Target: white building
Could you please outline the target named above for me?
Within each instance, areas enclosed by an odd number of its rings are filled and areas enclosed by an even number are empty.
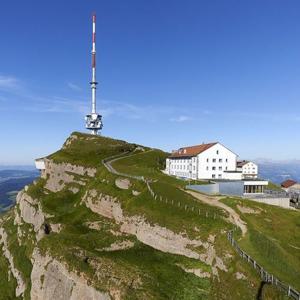
[[[198,179],[228,179],[224,172],[229,171],[236,171],[236,167],[237,155],[233,152],[221,144],[217,142],[215,143],[211,143],[188,147],[181,148],[177,151],[173,152],[166,162],[166,170],[167,174],[185,178]]]
[[[250,161],[242,160],[244,161],[238,161],[237,164],[237,171],[241,171],[242,173],[242,179],[253,178],[257,178],[258,174],[258,166],[254,163]]]
[[[44,159],[40,158],[38,159],[36,159],[35,162],[36,169],[40,170],[41,171],[46,169],[46,168],[45,164]]]
[[[251,162],[247,162],[251,168],[248,175],[248,166],[245,166],[245,169],[237,167],[237,154],[218,142],[205,144],[181,148],[178,150],[173,152],[170,157],[166,161],[166,173],[178,177],[194,179],[215,179],[236,180],[240,180],[244,178],[257,178],[257,172],[258,170],[257,165]],[[253,168],[255,168],[256,174],[253,169]]]

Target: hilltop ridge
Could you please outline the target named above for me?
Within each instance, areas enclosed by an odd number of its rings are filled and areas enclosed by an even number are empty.
[[[260,286],[260,276],[240,259],[227,240],[226,233],[235,227],[227,211],[198,200],[184,190],[185,182],[166,175],[161,171],[164,167],[164,162],[168,154],[160,150],[109,138],[89,135],[75,132],[66,141],[60,150],[44,158],[45,169],[41,172],[41,177],[18,194],[16,206],[0,219],[1,252],[0,261],[4,276],[0,284],[0,294],[3,299],[106,299],[252,299],[256,297]],[[271,287],[267,287],[264,292],[267,299],[281,299],[281,293]],[[104,165],[108,161],[116,173],[112,172]],[[241,237],[241,232],[237,229],[237,237]],[[236,209],[232,201],[230,206]]]

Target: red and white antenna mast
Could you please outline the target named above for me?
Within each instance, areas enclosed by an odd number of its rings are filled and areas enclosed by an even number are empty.
[[[93,14],[92,19],[92,70],[92,79],[90,83],[92,92],[92,109],[91,114],[86,115],[85,119],[86,121],[86,128],[90,130],[92,134],[97,135],[98,131],[102,129],[103,125],[102,118],[102,116],[96,112],[96,87],[98,83],[96,80],[96,16],[97,15]]]

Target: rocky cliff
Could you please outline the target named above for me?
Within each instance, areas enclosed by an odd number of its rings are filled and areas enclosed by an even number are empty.
[[[239,263],[235,254],[226,241],[226,231],[233,226],[227,222],[226,212],[197,201],[183,191],[181,182],[169,178],[160,172],[159,163],[167,154],[155,150],[148,154],[143,147],[117,140],[74,133],[66,142],[61,150],[44,159],[45,167],[39,179],[18,194],[16,206],[0,219],[0,247],[2,256],[0,263],[3,270],[2,283],[0,287],[0,299],[184,299],[239,299],[223,288],[230,284],[244,293],[244,299],[250,299],[254,296],[259,280],[247,266]],[[131,177],[125,178],[109,172],[102,163],[106,158],[118,155],[123,155],[132,159],[138,158],[140,154],[145,156],[136,161],[131,170],[126,170],[148,178],[146,182]],[[150,184],[159,196],[155,200],[146,186]],[[126,180],[126,186],[115,183]]]

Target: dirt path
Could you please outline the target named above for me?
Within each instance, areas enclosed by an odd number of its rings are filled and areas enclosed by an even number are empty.
[[[219,201],[222,197],[215,197],[209,196],[196,192],[188,190],[185,190],[185,192],[191,195],[197,199],[210,205],[218,207],[223,209],[229,213],[229,221],[236,225],[241,229],[243,237],[247,232],[247,228],[245,222],[241,220],[240,216],[239,215],[235,210],[230,207]]]
[[[113,174],[122,176],[135,179],[144,181],[144,177],[142,176],[137,176],[119,172],[113,168],[111,164],[116,161],[134,156],[134,155],[143,154],[153,151],[153,149],[152,149],[142,152],[132,154],[130,155],[126,155],[130,153],[129,151],[124,153],[124,154],[111,157],[106,159],[102,161],[103,164],[109,172],[113,173]]]

